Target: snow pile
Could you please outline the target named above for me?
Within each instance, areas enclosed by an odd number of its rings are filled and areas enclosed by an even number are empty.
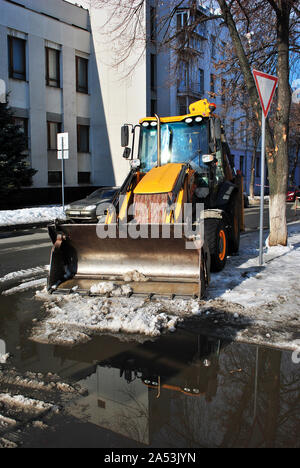
[[[10,355],[9,353],[5,354],[1,354],[0,352],[0,364],[6,364],[7,360],[9,359]]]
[[[0,285],[9,282],[16,280],[21,280],[32,276],[36,276],[44,273],[49,270],[49,266],[45,265],[44,267],[37,267],[25,270],[22,270],[15,272],[10,273],[0,278]]]
[[[62,207],[55,206],[53,207],[45,206],[43,207],[14,210],[0,211],[0,227],[9,226],[29,224],[48,222],[54,221],[55,219],[64,220],[66,219],[66,217]]]
[[[134,271],[126,273],[123,278],[124,280],[124,282],[145,282],[149,281],[149,278],[148,278],[141,273],[135,270]]]
[[[22,395],[12,395],[8,393],[2,393],[0,396],[0,403],[7,407],[14,409],[21,408],[24,412],[35,411],[39,412],[51,409],[54,406],[51,404],[49,404],[42,401],[28,398]]]
[[[220,273],[212,275],[212,279],[209,291],[209,297],[213,299],[223,299],[227,301],[239,304],[246,308],[252,308],[264,306],[272,302],[284,301],[287,297],[291,297],[294,301],[294,305],[300,305],[300,286],[299,282],[300,246],[300,224],[289,226],[289,245],[286,247],[269,247],[268,242],[264,255],[265,264],[259,268],[258,233],[253,233],[242,236],[240,251],[240,255],[229,259],[226,268]]]
[[[90,293],[95,295],[96,294],[101,294],[105,295],[106,294],[108,295],[117,297],[129,295],[132,293],[132,288],[126,284],[124,285],[119,286],[111,282],[101,282],[94,285],[90,288]]]
[[[150,302],[147,298],[127,297],[94,298],[81,296],[77,294],[62,296],[49,296],[46,291],[36,292],[36,298],[45,301],[46,308],[50,316],[35,329],[33,339],[40,342],[49,342],[72,344],[88,340],[87,335],[101,332],[124,333],[155,337],[166,331],[174,331],[177,325],[185,315],[195,315],[199,313],[199,302],[194,300],[170,300],[164,299]]]
[[[128,299],[123,296],[117,299],[111,298],[87,298],[76,294],[69,296],[58,296],[46,305],[47,309],[50,313],[50,318],[47,323],[56,324],[66,324],[99,331],[109,331],[114,333],[121,332],[137,334],[144,334],[150,336],[158,336],[163,329],[173,329],[179,317],[175,319],[168,314],[166,301],[151,302],[146,299],[132,298]]]
[[[3,429],[7,430],[5,429],[11,428],[17,425],[16,420],[9,418],[6,417],[0,414],[0,430]]]
[[[42,279],[37,279],[32,281],[28,281],[8,290],[2,292],[2,295],[6,296],[11,295],[22,292],[32,289],[37,289],[37,288],[45,286],[47,283],[47,278],[40,278]]]

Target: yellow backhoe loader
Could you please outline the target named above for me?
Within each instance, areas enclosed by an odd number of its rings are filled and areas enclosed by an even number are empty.
[[[76,224],[70,221],[49,226],[49,234],[53,243],[48,288],[50,292],[66,293],[76,291],[82,294],[110,294],[110,290],[105,287],[105,282],[112,282],[129,295],[134,294],[145,294],[150,297],[165,296],[203,297],[208,286],[211,271],[220,271],[225,267],[227,256],[238,252],[243,219],[243,184],[241,175],[235,172],[233,161],[219,117],[215,114],[216,106],[205,99],[192,104],[187,115],[162,118],[158,116],[141,119],[138,125],[124,125],[121,130],[121,143],[124,148],[124,157],[130,161],[131,169],[122,186],[97,224]],[[132,135],[129,149],[130,134]]]

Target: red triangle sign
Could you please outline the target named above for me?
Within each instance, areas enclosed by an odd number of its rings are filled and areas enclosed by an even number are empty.
[[[258,92],[263,111],[265,117],[267,117],[270,107],[275,91],[278,82],[278,78],[276,76],[270,75],[256,70],[252,70]]]

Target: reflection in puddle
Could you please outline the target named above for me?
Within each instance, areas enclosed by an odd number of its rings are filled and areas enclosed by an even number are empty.
[[[299,420],[299,388],[300,376],[299,369],[292,363],[290,354],[276,350],[226,343],[219,340],[182,331],[175,336],[165,336],[155,342],[130,347],[126,350],[123,344],[119,353],[116,345],[107,346],[108,342],[99,340],[96,355],[98,363],[94,372],[79,383],[89,388],[89,395],[79,400],[68,409],[75,417],[147,446],[176,447],[248,447],[299,446],[298,428]],[[55,350],[61,355],[70,356],[68,350]],[[89,356],[87,345],[82,356]]]
[[[40,312],[39,303],[32,303],[30,293],[10,298],[3,298],[0,319],[0,355],[10,354],[11,358],[4,369],[13,366],[20,372],[39,372],[44,376],[49,372],[56,373],[63,380],[80,383],[89,392],[84,396],[79,396],[66,406],[64,414],[54,432],[44,435],[43,443],[51,441],[52,445],[70,446],[72,439],[82,446],[127,447],[144,446],[169,448],[203,447],[299,447],[299,413],[300,366],[292,362],[291,353],[278,350],[235,343],[203,335],[193,330],[177,330],[175,334],[164,335],[154,341],[147,341],[141,344],[134,341],[125,342],[111,336],[100,336],[85,344],[72,348],[37,344],[29,340],[34,320]],[[36,435],[27,444],[38,443]]]
[[[187,339],[181,339],[182,354],[179,361],[173,353],[174,349],[172,343],[173,339],[166,337],[158,342],[137,347],[127,352],[123,352],[97,365],[95,373],[80,383],[89,389],[89,395],[74,404],[70,409],[72,415],[78,417],[84,417],[87,421],[143,444],[147,445],[151,444],[152,434],[155,425],[167,422],[171,415],[171,405],[177,393],[190,398],[202,398],[207,401],[211,401],[217,392],[218,363],[221,344],[220,340],[214,340],[199,336],[195,337],[188,335]]]

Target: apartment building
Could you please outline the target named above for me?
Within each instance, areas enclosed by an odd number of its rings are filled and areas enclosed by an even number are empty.
[[[255,143],[252,139],[249,130],[249,121],[243,116],[244,112],[238,107],[229,102],[226,92],[229,77],[217,70],[215,65],[224,58],[224,51],[229,39],[228,30],[217,20],[209,20],[214,11],[204,6],[209,2],[199,0],[194,4],[197,8],[189,9],[191,2],[182,2],[174,15],[172,25],[167,24],[171,30],[168,35],[176,38],[171,47],[163,51],[157,51],[155,45],[156,38],[154,32],[157,24],[162,24],[167,15],[171,15],[173,3],[165,2],[150,2],[148,15],[150,26],[150,33],[153,37],[153,43],[149,45],[148,49],[148,71],[150,86],[148,93],[148,111],[152,112],[156,110],[159,114],[179,115],[187,113],[190,103],[205,98],[217,104],[217,112],[221,117],[224,123],[227,137],[231,151],[235,158],[235,166],[244,176],[245,190],[249,191],[251,176],[252,155],[255,150]],[[259,193],[260,175],[260,156],[259,151],[255,156],[254,166],[256,170],[255,186]],[[166,30],[162,29],[156,42],[161,41]],[[195,28],[190,27],[196,24]]]
[[[0,78],[5,81],[10,105],[14,111],[16,123],[21,125],[28,140],[28,158],[31,166],[38,171],[34,178],[34,187],[45,187],[61,184],[61,162],[57,160],[56,145],[56,136],[58,132],[69,132],[70,157],[66,164],[66,185],[71,186],[90,184],[97,185],[114,182],[112,171],[104,170],[110,167],[110,154],[107,140],[100,140],[98,128],[106,127],[96,63],[93,55],[89,13],[86,9],[71,4],[62,0],[0,0],[0,43],[1,47]]]
[[[63,0],[0,0],[0,43],[2,52],[0,63],[0,78],[5,81],[17,123],[22,126],[28,139],[28,158],[33,168],[38,171],[34,178],[34,187],[47,187],[61,184],[61,162],[56,159],[56,134],[63,131],[69,133],[70,156],[65,169],[66,185],[70,187],[85,185],[120,185],[128,171],[128,161],[123,159],[120,144],[120,127],[125,123],[137,124],[140,118],[146,115],[174,115],[187,113],[190,102],[203,98],[208,98],[217,104],[217,110],[223,109],[226,78],[217,73],[214,66],[222,53],[222,45],[228,39],[226,31],[215,21],[200,22],[187,38],[185,30],[194,15],[205,18],[214,13],[205,7],[205,1],[196,2],[197,8],[192,11],[184,1],[174,15],[170,28],[177,33],[177,47],[157,48],[164,30],[159,27],[163,18],[170,13],[171,4],[167,1],[158,2],[147,0],[144,5],[140,20],[140,40],[135,43],[128,57],[116,64],[113,59],[126,46],[121,41],[113,43],[111,33],[112,25],[109,21],[111,9],[97,7],[96,2],[79,1],[88,9]],[[246,122],[240,122],[238,108],[224,115],[226,130],[232,152],[235,156],[237,169],[241,170],[245,176],[247,191],[249,186],[253,145],[248,136]],[[255,165],[259,168],[259,154]]]

